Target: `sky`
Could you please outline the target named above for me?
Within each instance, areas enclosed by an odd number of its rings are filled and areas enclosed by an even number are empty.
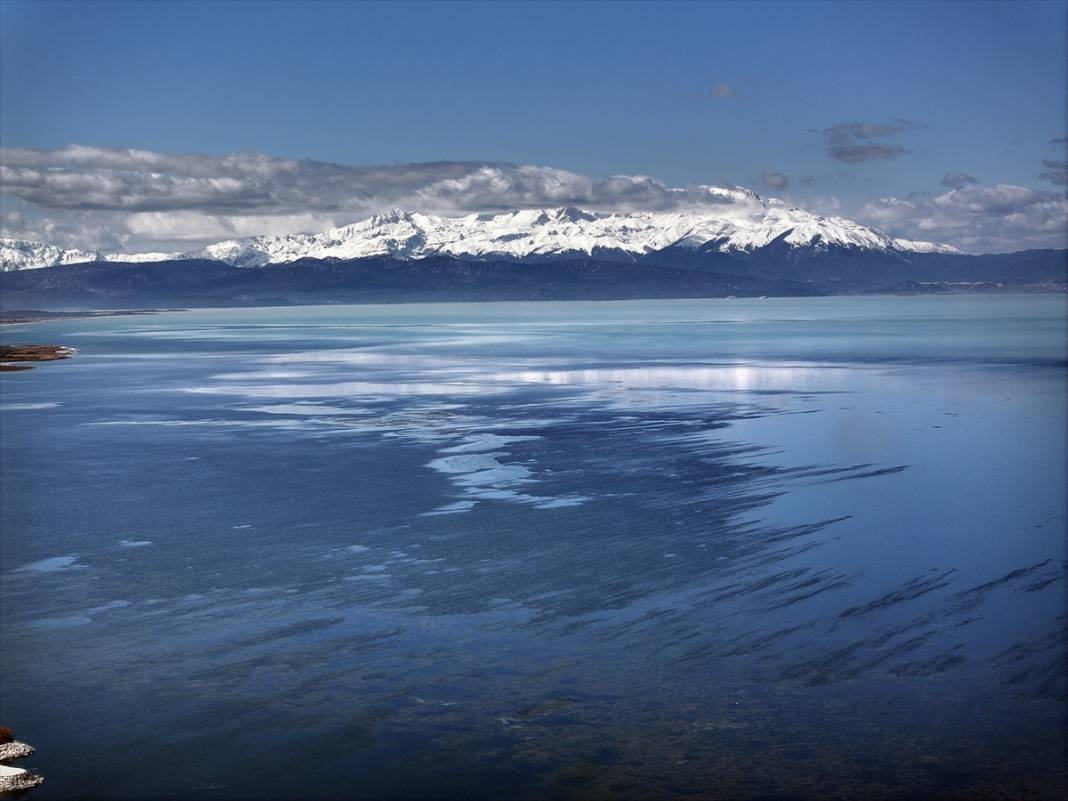
[[[0,235],[123,252],[182,249],[236,236],[323,230],[390,208],[450,214],[567,203],[606,211],[684,207],[699,193],[671,191],[705,185],[739,185],[818,213],[844,216],[904,238],[945,242],[975,253],[1068,245],[1068,2],[459,3],[63,2],[0,0]]]

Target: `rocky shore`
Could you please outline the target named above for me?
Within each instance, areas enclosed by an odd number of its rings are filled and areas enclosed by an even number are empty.
[[[58,345],[0,345],[0,371],[10,371],[31,369],[32,365],[24,363],[29,362],[52,361],[70,358],[76,353],[75,349]]]
[[[0,728],[0,794],[12,793],[34,788],[43,783],[44,778],[22,768],[11,767],[7,763],[14,760],[24,758],[33,754],[34,748],[28,744],[12,739],[9,730]]]

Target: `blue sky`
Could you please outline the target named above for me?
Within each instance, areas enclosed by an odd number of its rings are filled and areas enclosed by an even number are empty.
[[[817,210],[851,216],[910,236],[942,226],[969,249],[1008,249],[1063,241],[1064,170],[1066,125],[1067,3],[437,3],[64,3],[0,2],[0,141],[5,149],[57,151],[68,144],[211,156],[247,153],[359,166],[452,160],[542,165],[587,176],[644,175],[672,186],[739,183]],[[88,235],[93,218],[131,233],[115,209],[72,209],[5,181],[5,232],[52,219],[58,236]],[[956,205],[1006,210],[998,186],[1024,187],[1037,195],[1014,195],[1032,217],[1015,237],[1001,219],[988,229],[946,215],[965,213],[933,202],[945,192],[963,192]],[[296,226],[303,210],[286,206],[269,212]],[[924,206],[914,213],[882,202],[889,198]],[[141,205],[133,213],[175,211]],[[179,209],[192,221],[204,208]]]

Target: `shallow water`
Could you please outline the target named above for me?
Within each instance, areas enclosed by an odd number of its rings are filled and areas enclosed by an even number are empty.
[[[0,555],[0,718],[39,749],[31,765],[47,778],[37,798],[760,798],[1061,797],[1065,790],[1065,522],[1068,308],[1062,295],[380,306],[221,310],[60,322],[3,329],[3,341],[57,342],[80,349],[76,358],[1,378],[2,496]]]

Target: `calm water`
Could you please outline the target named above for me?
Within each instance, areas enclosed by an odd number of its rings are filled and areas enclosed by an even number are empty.
[[[3,341],[57,342],[79,348],[76,359],[2,377],[1,721],[39,749],[31,765],[47,779],[37,798],[761,798],[1060,797],[1065,790],[1065,521],[1068,310],[1063,295],[451,305],[218,310],[4,328]]]

